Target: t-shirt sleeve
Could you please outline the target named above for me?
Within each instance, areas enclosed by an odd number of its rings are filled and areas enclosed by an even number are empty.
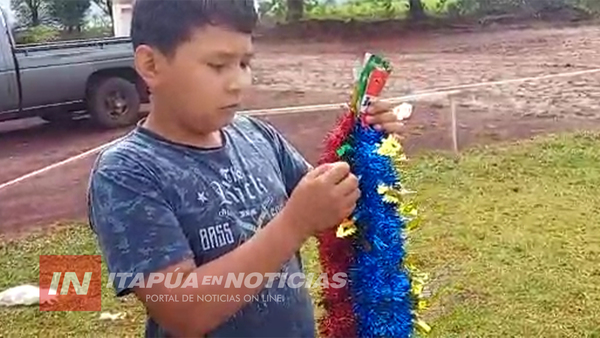
[[[194,258],[188,241],[178,222],[174,212],[162,194],[156,180],[144,170],[127,161],[120,160],[115,164],[101,165],[93,170],[91,175],[88,194],[90,224],[97,237],[99,245],[110,274],[115,278],[111,281],[119,297],[131,292],[129,287],[142,279],[146,282],[149,274],[189,258]]]
[[[298,150],[272,125],[266,122],[253,118],[254,123],[258,124],[260,128],[266,131],[267,136],[272,144],[274,146],[288,195],[292,194],[291,193],[302,178],[307,172],[313,168],[312,166]]]
[[[302,178],[313,166],[300,154],[301,153],[280,134],[276,132],[275,145],[278,150],[279,159],[281,164],[282,172],[288,194],[292,194],[291,193]]]

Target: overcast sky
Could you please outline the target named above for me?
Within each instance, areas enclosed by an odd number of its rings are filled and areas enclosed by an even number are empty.
[[[12,14],[10,11],[10,0],[0,0],[0,7],[5,10],[4,11],[8,13],[9,17],[9,19],[7,20],[12,21],[13,19]]]

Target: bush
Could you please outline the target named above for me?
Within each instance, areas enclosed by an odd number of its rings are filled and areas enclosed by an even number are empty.
[[[437,17],[482,19],[487,21],[491,17],[512,17],[520,19],[537,18],[562,20],[563,19],[584,19],[591,14],[600,14],[600,0],[421,0],[429,15]],[[305,6],[305,19],[329,19],[346,20],[353,19],[357,20],[398,19],[407,17],[408,7],[408,0],[304,0]],[[285,14],[287,10],[287,0],[264,0],[259,2],[261,15],[279,21],[285,21]]]
[[[54,41],[58,40],[60,35],[59,30],[53,27],[49,26],[40,25],[40,26],[31,27],[24,30],[15,34],[15,42],[18,44],[40,43],[45,42]]]
[[[594,7],[600,10],[599,0],[453,0],[451,6],[455,12],[465,15],[480,16],[513,14],[520,16],[539,17],[546,13],[573,10],[590,10]]]
[[[328,4],[320,4],[316,3],[306,7],[306,16],[311,19],[327,19],[331,18],[367,20],[372,19],[386,19],[397,18],[405,16],[408,7],[407,6],[405,0],[346,0],[342,5]]]
[[[590,13],[595,14],[600,14],[600,1],[598,0],[580,0],[579,3],[582,8]]]

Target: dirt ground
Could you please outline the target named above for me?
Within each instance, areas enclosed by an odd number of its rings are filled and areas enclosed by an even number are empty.
[[[351,43],[347,42],[258,42],[254,69],[255,87],[244,101],[247,109],[344,102],[350,93],[353,67],[365,52],[379,52],[390,58],[395,68],[393,76],[386,88],[384,97],[396,97],[424,90],[480,82],[493,81],[600,68],[600,26],[499,30],[494,31],[447,34],[430,32]],[[590,75],[492,87],[462,93],[454,98],[457,109],[459,145],[462,149],[474,144],[523,138],[542,133],[581,129],[596,129],[600,124],[600,73]],[[87,179],[94,155],[0,190],[0,235],[14,237],[34,229],[47,229],[58,223],[85,219]],[[46,125],[33,120],[0,124],[0,184],[98,146],[127,133],[129,129],[107,131],[97,130],[84,121],[61,127]],[[414,154],[423,149],[451,150],[449,98],[436,97],[411,102],[415,107],[413,119],[407,124],[404,143],[408,154]],[[260,116],[276,126],[314,163],[320,151],[320,142],[341,111]]]

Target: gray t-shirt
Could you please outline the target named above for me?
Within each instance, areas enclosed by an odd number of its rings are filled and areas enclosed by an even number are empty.
[[[224,141],[223,147],[207,149],[173,143],[139,126],[122,140],[103,151],[94,164],[89,185],[89,214],[91,227],[97,234],[102,253],[110,273],[117,276],[112,283],[119,297],[130,293],[130,280],[120,273],[140,274],[154,272],[187,258],[194,258],[196,265],[202,265],[233,250],[253,235],[257,229],[268,223],[281,209],[294,188],[310,166],[296,150],[270,125],[252,117],[237,116],[231,124],[222,130]],[[315,337],[313,307],[307,287],[282,287],[276,278],[271,287],[264,288],[257,298],[208,335],[212,337]],[[169,337],[168,333],[149,316],[146,327],[146,337]],[[289,275],[302,271],[300,256],[290,260],[280,271]]]

